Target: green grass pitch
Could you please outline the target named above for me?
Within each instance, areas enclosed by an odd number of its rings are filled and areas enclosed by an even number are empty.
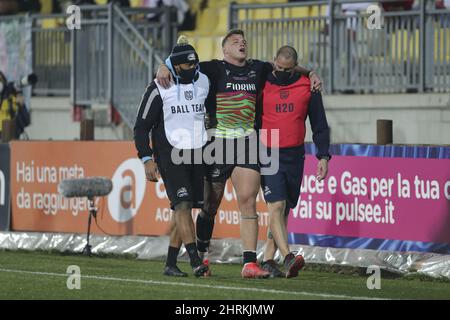
[[[366,285],[368,276],[363,272],[331,272],[330,268],[307,266],[296,279],[240,279],[241,265],[211,264],[212,278],[195,278],[190,271],[190,266],[184,262],[178,263],[181,269],[189,273],[188,278],[175,278],[162,276],[163,261],[151,261],[120,257],[88,257],[80,255],[42,252],[8,251],[0,251],[0,299],[142,299],[185,300],[207,299],[222,300],[265,299],[269,300],[318,299],[450,299],[450,281],[434,280],[421,277],[403,277],[381,276],[381,289],[369,290]],[[67,286],[68,279],[67,268],[73,264],[80,268],[81,276],[80,280],[81,288],[69,290]]]

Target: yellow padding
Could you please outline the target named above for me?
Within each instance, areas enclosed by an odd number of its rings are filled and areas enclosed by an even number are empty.
[[[52,0],[40,0],[40,2],[41,8],[40,13],[44,14],[48,14],[52,13],[53,6],[52,4]]]
[[[214,49],[214,53],[213,58],[216,59],[223,59],[223,53],[221,44],[223,37],[221,36],[216,36],[213,40]]]
[[[198,13],[197,18],[197,22],[196,31],[202,32],[203,33],[207,35],[209,35],[213,33],[216,27],[218,19],[219,19],[217,10],[213,8],[208,8]]]
[[[252,11],[252,18],[256,20],[272,19],[272,10],[270,9],[256,9]]]
[[[299,18],[308,17],[309,15],[309,8],[307,7],[297,7],[295,8],[290,8],[288,11],[289,18]]]
[[[205,61],[213,59],[215,54],[214,44],[212,40],[214,38],[206,36],[205,36],[203,37],[198,37],[196,43],[196,50],[199,56],[200,61]]]
[[[218,35],[224,35],[227,33],[228,29],[229,9],[230,8],[224,7],[226,8],[221,8],[217,10],[218,15],[217,24],[215,30],[215,34]]]
[[[135,7],[142,7],[143,5],[143,0],[130,0],[130,6],[134,8]]]
[[[208,2],[208,6],[211,8],[228,8],[231,2],[233,2],[233,0],[213,0]]]
[[[435,30],[435,37],[434,41],[435,53],[434,58],[436,63],[443,63],[450,64],[450,29],[446,28],[448,29]]]
[[[406,30],[399,30],[390,35],[392,58],[396,61],[406,61],[409,54],[411,60],[414,58],[419,60],[419,48],[420,44],[419,29],[412,33]],[[427,40],[426,46],[434,46],[434,61],[438,63],[450,63],[450,29],[438,29],[437,25],[434,33],[434,37],[433,41]],[[429,37],[429,33],[425,36]]]
[[[399,30],[390,34],[390,43],[392,59],[397,62],[404,61],[408,59],[407,55],[409,50],[410,59],[419,59],[419,38],[419,29],[412,33],[406,30]]]
[[[310,6],[309,9],[309,16],[319,16],[321,15],[320,8],[321,10],[320,6]]]
[[[42,28],[45,29],[49,29],[58,27],[58,20],[56,19],[43,19],[42,22]]]

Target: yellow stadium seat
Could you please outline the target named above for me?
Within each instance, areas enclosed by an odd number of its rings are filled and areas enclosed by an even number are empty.
[[[40,0],[41,10],[40,8],[40,13],[44,14],[48,14],[52,13],[53,5],[51,0]]]
[[[217,12],[218,17],[217,24],[215,30],[215,34],[219,35],[226,34],[226,33],[228,30],[229,10],[227,7],[223,8],[217,9],[218,14]]]
[[[272,10],[270,9],[256,9],[252,11],[252,18],[256,20],[259,20],[272,19]]]
[[[450,63],[450,29],[446,28],[448,29],[436,30],[435,31],[435,35],[434,44],[435,50],[434,60],[438,63],[446,63],[446,64]]]
[[[309,9],[309,16],[312,17],[319,16],[321,15],[320,8],[321,10],[320,6],[310,6]]]
[[[199,12],[200,11],[200,7],[202,0],[188,0],[187,3],[192,13],[193,12],[195,14]]]
[[[255,3],[268,4],[279,3],[285,3],[289,1],[287,0],[254,0],[250,2]]]
[[[419,29],[412,33],[406,30],[399,30],[391,34],[390,41],[392,60],[398,63],[402,61],[407,59],[408,51],[411,58],[418,59],[419,55]]]
[[[272,19],[275,19],[286,18],[288,14],[288,11],[286,9],[284,10],[278,8],[276,9],[271,9]]]
[[[213,58],[216,59],[223,59],[223,53],[221,44],[223,37],[221,36],[216,36],[213,41],[214,43],[214,53]]]
[[[56,19],[43,19],[42,22],[42,28],[45,29],[49,29],[58,27],[58,20]]]
[[[134,8],[135,7],[142,7],[143,5],[143,0],[130,0],[130,6]]]
[[[99,5],[106,5],[108,2],[108,0],[95,0],[95,2]]]
[[[188,38],[189,40],[189,44],[193,46],[196,51],[197,51],[198,43],[198,39],[199,38],[195,37],[190,38],[192,37]]]
[[[252,11],[250,10],[239,10],[238,12],[238,16],[239,20],[247,20],[252,19],[253,15],[252,17]]]
[[[198,13],[197,18],[197,22],[196,31],[197,31],[205,35],[210,35],[213,33],[217,23],[218,19],[219,19],[217,10],[212,8],[208,8]]]
[[[215,54],[213,39],[212,37],[206,36],[201,36],[203,37],[198,37],[198,41],[196,45],[196,50],[199,56],[200,61],[205,61],[213,59]]]
[[[236,2],[240,4],[254,3],[257,4],[257,3],[264,4],[280,3],[284,3],[289,1],[287,0],[237,0]]]
[[[290,8],[288,11],[288,17],[291,18],[299,18],[308,17],[309,15],[309,8],[305,6],[304,7],[300,7]]]
[[[198,35],[195,30],[193,31],[180,31],[178,35],[178,37],[182,35],[185,35],[188,39],[190,43],[191,39],[193,42],[194,40]]]
[[[228,8],[231,2],[234,2],[231,0],[213,0],[208,2],[208,6],[211,8]]]

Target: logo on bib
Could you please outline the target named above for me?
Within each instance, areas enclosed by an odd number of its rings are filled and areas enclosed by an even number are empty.
[[[289,96],[289,91],[285,90],[284,91],[280,91],[280,99],[287,99]]]
[[[186,91],[184,92],[185,96],[185,99],[188,100],[192,100],[193,98],[193,91]]]

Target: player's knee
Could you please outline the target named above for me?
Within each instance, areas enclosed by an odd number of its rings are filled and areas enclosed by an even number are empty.
[[[188,211],[192,210],[193,205],[192,201],[183,201],[175,205],[175,212],[180,211]]]
[[[238,204],[241,211],[252,211],[256,210],[256,196],[254,196],[250,194],[245,194],[239,197],[238,198]]]
[[[277,217],[282,214],[283,216],[285,212],[285,202],[283,201],[276,201],[278,202],[274,202],[270,203],[269,207],[271,216],[275,216],[276,215]]]
[[[207,200],[209,201],[205,201],[202,212],[203,214],[213,218],[216,214],[219,207],[219,205],[218,201],[211,199]]]

